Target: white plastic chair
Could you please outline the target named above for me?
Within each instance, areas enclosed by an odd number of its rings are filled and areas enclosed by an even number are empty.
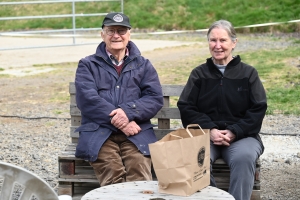
[[[1,190],[0,197],[1,200],[9,200],[13,199],[17,195],[19,200],[30,200],[33,198],[41,200],[72,200],[72,197],[68,195],[62,195],[58,196],[57,194],[47,182],[33,173],[23,168],[7,163],[0,161],[0,186]],[[2,180],[2,186],[1,183],[1,178]]]

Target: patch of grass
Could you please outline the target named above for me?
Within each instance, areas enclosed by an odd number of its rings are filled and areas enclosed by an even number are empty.
[[[70,100],[70,95],[68,91],[69,84],[70,83],[66,81],[65,83],[57,83],[52,86],[50,90],[51,91],[51,95],[50,102],[63,103],[69,102]]]
[[[46,77],[55,76],[59,76],[61,77],[61,81],[63,81],[69,78],[74,78],[75,74],[75,71],[78,63],[76,62],[67,62],[65,63],[44,64],[35,64],[34,67],[41,68],[48,68],[50,67],[55,69],[46,73],[42,73],[34,75],[35,76]]]
[[[264,80],[263,84],[267,92],[268,103],[268,107],[267,114],[274,114],[278,113],[285,114],[291,114],[300,115],[299,98],[300,100],[300,71],[294,63],[290,60],[297,60],[300,49],[299,47],[291,47],[281,50],[267,50],[256,52],[249,54],[248,52],[245,62],[252,63],[257,69],[262,80]]]
[[[12,77],[10,75],[6,74],[0,74],[0,78],[5,78]]]
[[[272,22],[284,22],[292,20],[296,20],[300,18],[300,11],[299,0],[279,0],[275,1],[271,0],[250,0],[232,0],[228,1],[220,0],[203,0],[199,1],[195,0],[136,0],[126,0],[124,3],[124,13],[129,15],[132,26],[139,29],[158,30],[188,30],[205,29],[214,21],[221,19],[226,19],[232,22],[236,26],[241,26]],[[0,17],[26,16],[72,14],[72,3],[51,3],[49,4],[6,5],[0,6]],[[63,18],[52,18],[54,19],[45,18],[22,20],[14,20],[0,21],[0,30],[12,31],[17,30],[44,29],[61,29],[72,28],[72,17],[65,17]],[[120,2],[109,2],[102,1],[98,2],[75,2],[75,14],[85,13],[106,13],[114,11],[121,11],[121,7]],[[76,28],[87,28],[100,27],[104,16],[86,17],[76,17]],[[262,32],[279,30],[282,31],[295,32],[299,31],[299,23],[285,24],[276,26],[252,28],[247,31],[258,31]],[[5,2],[8,0],[0,0],[0,2]]]
[[[65,113],[69,113],[69,110],[55,110],[51,111],[56,115],[59,115]]]
[[[251,63],[258,71],[261,78],[265,80],[264,84],[267,90],[273,87],[278,87],[282,86],[286,87],[291,82],[296,82],[296,85],[299,84],[299,75],[300,73],[298,67],[297,69],[296,61],[298,58],[298,53],[300,49],[299,47],[290,47],[280,50],[268,50],[256,51],[251,53],[247,53],[242,55],[243,60],[247,63]]]
[[[51,102],[60,103],[65,103],[70,101],[70,95],[66,93],[68,92],[61,91],[63,92],[56,93],[52,93],[52,95],[50,96],[52,96],[49,101]]]
[[[160,79],[163,85],[164,84],[185,84],[190,73],[192,69],[192,68],[197,67],[192,65],[193,61],[192,62],[189,58],[189,61],[183,61],[175,63],[162,63],[164,67],[164,68],[159,69],[158,72],[160,75]]]
[[[53,122],[49,121],[44,124],[49,127],[56,125],[55,124],[54,122]]]
[[[273,88],[269,89],[267,93],[268,103],[268,109],[267,114],[292,114],[299,115],[300,113],[300,107],[299,109],[300,101],[300,85],[295,85],[297,86],[286,88],[283,87],[279,88]]]
[[[194,51],[203,51],[203,56],[199,57],[192,54],[189,54],[182,56],[182,59],[177,59],[174,61],[163,61],[158,64],[155,66],[159,75],[161,83],[164,84],[177,84],[182,85],[186,84],[186,82],[192,69],[196,67],[201,63],[208,57],[209,57],[209,51],[208,53],[206,46],[204,51],[203,49],[203,46],[207,44],[200,43],[193,46]],[[180,54],[180,52],[184,52],[186,46],[179,46],[181,47],[176,47],[170,48],[169,54],[174,54],[173,50],[176,49],[175,54]]]
[[[0,68],[0,71],[4,71],[5,69],[4,68]]]
[[[289,47],[285,49],[279,50],[269,50],[257,51],[243,55],[243,60],[247,63],[253,65],[257,69],[262,80],[263,80],[263,84],[267,92],[268,102],[268,108],[267,113],[272,114],[276,113],[300,115],[300,109],[299,105],[300,101],[300,71],[297,66],[297,62],[300,50],[299,47],[293,46],[295,47]]]
[[[0,79],[2,78],[4,79],[10,77],[13,79],[20,79],[25,83],[20,86],[15,90],[20,90],[26,94],[23,100],[27,102],[36,102],[41,101],[44,103],[57,103],[62,104],[70,102],[69,87],[69,82],[74,81],[76,67],[78,62],[75,63],[44,64],[36,65],[33,67],[42,68],[46,68],[51,66],[54,70],[44,73],[35,74],[28,76],[21,77],[7,76],[9,75],[3,76],[0,75]],[[63,111],[53,111],[57,113],[61,112],[65,112]],[[34,84],[38,82],[38,84]]]

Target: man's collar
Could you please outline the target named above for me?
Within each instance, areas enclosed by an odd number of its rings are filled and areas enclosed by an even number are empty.
[[[124,55],[123,60],[122,58],[120,62],[118,62],[118,61],[106,48],[106,52],[108,56],[111,60],[113,63],[113,64],[117,65],[121,65],[127,58],[129,55],[129,51],[127,47],[125,51],[125,57]]]

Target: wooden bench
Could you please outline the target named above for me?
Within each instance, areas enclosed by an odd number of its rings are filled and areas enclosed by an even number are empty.
[[[74,156],[76,146],[78,141],[79,133],[73,131],[81,124],[81,115],[79,110],[76,105],[76,100],[75,96],[76,92],[74,83],[70,83],[69,87],[70,97],[70,112],[71,118],[70,137],[71,141],[66,147],[64,151],[58,156],[59,174],[59,180],[58,193],[59,195],[66,194],[71,195],[74,200],[81,199],[82,196],[89,191],[98,187],[100,187],[93,170],[89,163]],[[177,128],[181,125],[179,109],[175,105],[178,99],[184,86],[180,85],[162,85],[164,97],[164,106],[153,119],[153,123],[158,125],[155,129],[155,133],[158,139],[162,138],[166,134],[176,129],[173,123],[177,124]],[[224,190],[228,190],[230,172],[228,167],[222,159],[218,159],[213,165],[213,171],[218,187]],[[251,200],[260,200],[260,163],[258,159],[257,164],[255,178],[255,183],[253,189]],[[170,106],[172,101],[174,107]]]

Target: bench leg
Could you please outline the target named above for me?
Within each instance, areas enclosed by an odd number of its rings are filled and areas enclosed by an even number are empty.
[[[68,195],[73,196],[74,194],[74,183],[70,182],[59,182],[58,191],[58,195]]]
[[[62,175],[74,175],[75,173],[75,161],[73,160],[59,160],[59,177],[61,178]],[[64,194],[68,195],[73,196],[74,192],[74,183],[72,182],[59,182],[58,193],[58,195],[64,195]]]

